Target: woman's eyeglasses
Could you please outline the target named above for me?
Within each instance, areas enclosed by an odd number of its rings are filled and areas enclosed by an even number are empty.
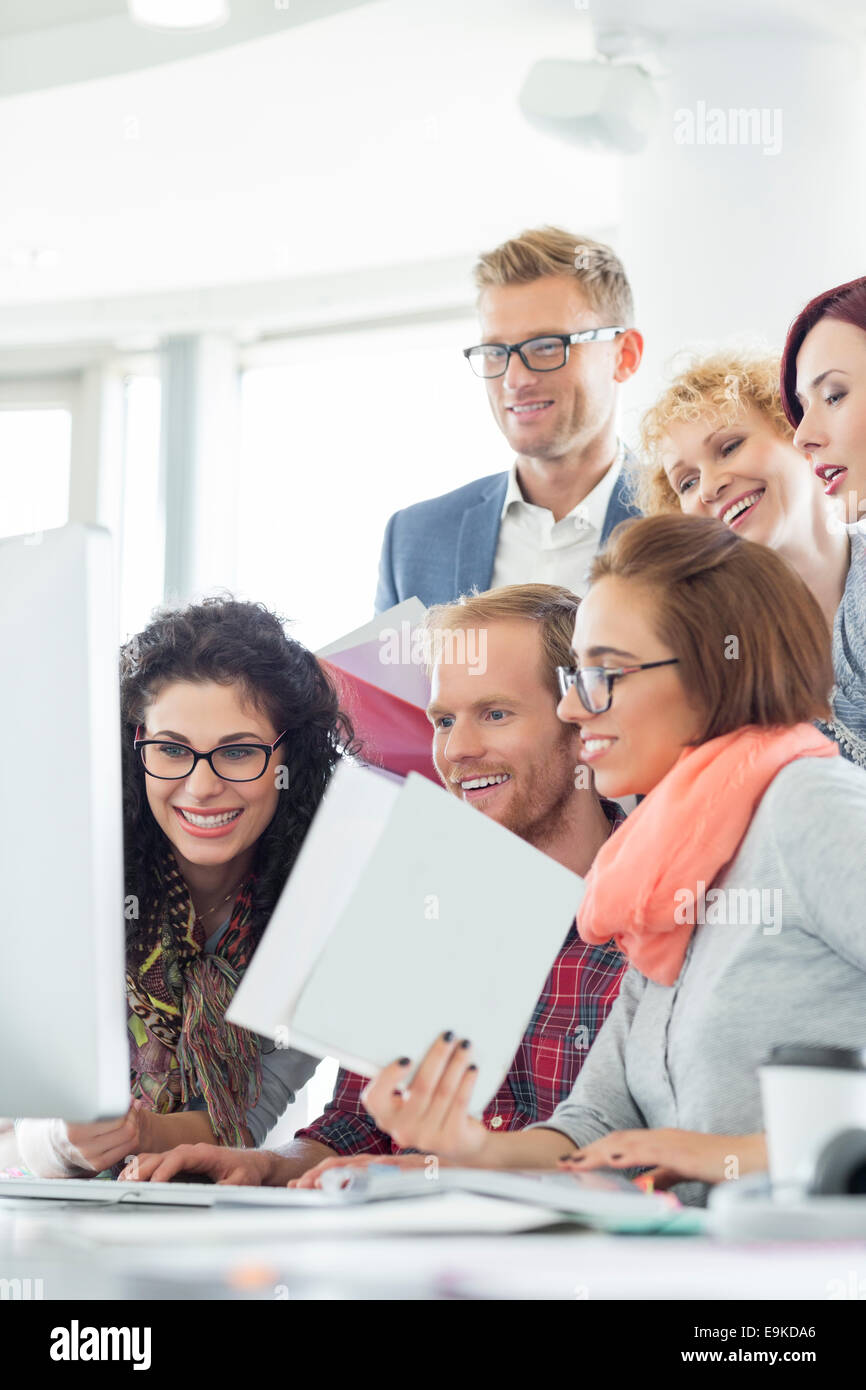
[[[607,712],[612,702],[613,685],[616,680],[635,672],[678,663],[678,657],[664,660],[616,668],[591,666],[579,668],[557,667],[557,675],[561,694],[564,698],[571,687],[575,685],[580,702],[590,712],[595,714]]]
[[[163,780],[179,780],[190,776],[200,759],[207,761],[215,775],[221,780],[244,782],[256,780],[263,776],[274,751],[287,735],[287,730],[271,745],[248,743],[222,745],[207,752],[197,752],[187,745],[169,740],[139,738],[142,728],[139,724],[133,746],[139,752],[145,771],[149,776]]]

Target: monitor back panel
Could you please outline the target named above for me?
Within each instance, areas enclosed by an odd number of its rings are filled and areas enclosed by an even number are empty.
[[[75,524],[33,536],[0,541],[0,951],[0,1113],[9,1116],[58,1116],[75,1121],[124,1112],[128,1104],[129,1070],[124,997],[124,919],[117,637],[113,599],[111,540],[102,529]]]

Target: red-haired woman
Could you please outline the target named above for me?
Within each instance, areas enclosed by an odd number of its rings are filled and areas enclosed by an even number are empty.
[[[789,329],[781,364],[782,403],[794,433],[793,445],[810,458],[816,474],[824,482],[827,495],[843,498],[850,537],[850,564],[842,606],[834,635],[834,662],[837,684],[833,701],[835,715],[862,740],[866,732],[866,277],[859,278],[818,295],[803,309]]]
[[[781,384],[783,407],[795,432],[794,445],[810,457],[816,474],[823,480],[828,495],[845,497],[847,522],[866,524],[866,277],[862,277],[822,293],[807,304],[791,325],[782,357]]]

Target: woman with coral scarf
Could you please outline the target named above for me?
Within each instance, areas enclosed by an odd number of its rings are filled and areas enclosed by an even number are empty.
[[[471,1048],[444,1034],[424,1058],[407,1092],[411,1061],[402,1058],[382,1071],[365,1093],[367,1109],[397,1143],[464,1164],[488,1167],[556,1166],[648,1168],[686,1202],[705,1202],[706,1184],[766,1166],[757,1070],[775,1046],[793,1043],[862,1047],[866,1014],[866,868],[866,778],[810,721],[826,717],[832,679],[829,632],[816,599],[786,561],[766,547],[742,539],[718,521],[670,515],[622,523],[592,568],[592,586],[575,619],[576,669],[562,669],[560,718],[580,724],[583,760],[593,768],[597,790],[608,798],[639,793],[644,799],[594,860],[577,925],[587,942],[615,940],[631,964],[571,1095],[546,1122],[515,1134],[491,1134],[467,1112],[474,1081]]]

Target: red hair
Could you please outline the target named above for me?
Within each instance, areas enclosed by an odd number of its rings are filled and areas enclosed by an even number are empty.
[[[851,324],[866,333],[866,277],[861,277],[822,293],[809,302],[790,326],[781,360],[781,398],[786,417],[795,430],[803,417],[803,409],[796,395],[796,360],[805,337],[822,318],[829,318]]]

